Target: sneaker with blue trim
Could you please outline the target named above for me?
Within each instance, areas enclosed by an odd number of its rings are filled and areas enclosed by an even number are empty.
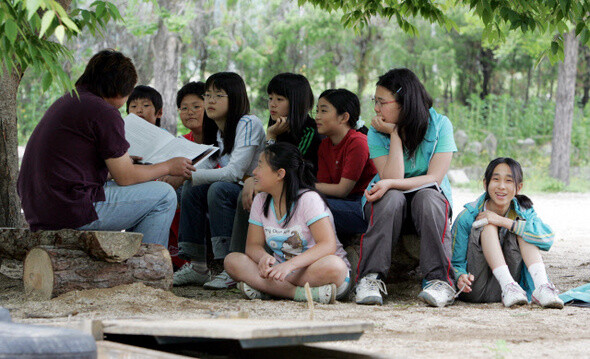
[[[386,287],[383,281],[378,278],[378,273],[370,273],[365,276],[361,278],[356,287],[356,297],[355,299],[357,304],[372,305],[383,305],[383,299],[380,292],[382,292],[387,295]]]
[[[528,299],[526,293],[518,283],[514,282],[506,285],[502,290],[502,301],[505,307],[509,308],[515,306],[528,304]]]
[[[426,303],[435,307],[442,307],[453,304],[455,297],[455,291],[447,282],[440,280],[429,280],[426,284],[420,293],[419,292],[418,298],[422,299]]]

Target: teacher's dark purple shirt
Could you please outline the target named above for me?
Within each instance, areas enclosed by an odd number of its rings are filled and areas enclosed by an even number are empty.
[[[118,110],[100,97],[89,92],[83,87],[77,87],[79,97],[75,94],[66,94],[55,102],[47,111],[31,135],[26,148],[18,180],[18,191],[26,219],[32,230],[48,229],[77,228],[98,219],[92,203],[105,200],[104,186],[108,174],[105,159],[120,157],[127,152],[129,145],[125,139],[124,122]]]

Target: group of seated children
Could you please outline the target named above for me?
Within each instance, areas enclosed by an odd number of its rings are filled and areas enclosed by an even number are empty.
[[[166,244],[163,232],[171,222],[176,203],[174,188],[178,190],[180,210],[179,256],[189,262],[174,274],[174,285],[196,284],[213,290],[236,286],[250,299],[276,297],[306,300],[304,285],[309,282],[313,299],[324,304],[345,298],[356,284],[355,301],[359,304],[383,304],[384,282],[391,265],[391,254],[402,234],[415,233],[420,237],[419,267],[424,279],[419,298],[430,305],[440,307],[452,304],[456,297],[469,302],[501,302],[508,307],[533,302],[543,307],[560,308],[564,307],[548,277],[539,251],[551,248],[554,233],[536,215],[529,198],[519,194],[523,186],[521,165],[509,158],[498,158],[490,163],[484,175],[485,192],[475,203],[467,204],[451,228],[451,189],[447,174],[456,148],[451,121],[433,109],[433,100],[415,74],[406,68],[394,69],[379,77],[373,102],[375,113],[368,131],[360,125],[360,98],[346,89],[328,89],[319,96],[315,119],[310,116],[315,101],[309,82],[304,76],[285,72],[274,77],[267,86],[270,116],[266,133],[262,121],[251,113],[244,80],[236,73],[222,72],[211,75],[204,83],[189,82],[178,91],[177,103],[180,119],[190,133],[184,136],[190,141],[218,146],[219,152],[194,168],[188,159],[176,158],[160,164],[140,166],[129,160],[121,117],[116,110],[127,101],[127,110],[158,126],[162,111],[162,99],[155,89],[147,86],[128,87],[137,77],[129,68],[129,59],[114,51],[104,50],[91,59],[86,72],[115,71],[111,78],[122,79],[112,92],[103,92],[101,79],[81,77],[77,83],[80,99],[65,94],[47,112],[32,135],[24,157],[18,186],[25,214],[33,229],[71,228],[109,230],[127,229],[144,233],[144,241]],[[44,174],[40,157],[58,168],[57,174],[49,177],[51,184],[67,179],[42,196],[42,200],[57,199],[52,208],[38,206],[40,187],[31,180]],[[351,278],[351,266],[338,238],[361,234],[357,278]],[[74,172],[65,158],[71,148],[83,148],[84,161],[73,161],[85,171]],[[136,214],[130,208],[116,209],[116,204],[133,196],[147,204]],[[93,132],[81,140],[72,139],[56,129],[59,122],[81,132]],[[80,210],[86,215],[67,220],[40,213],[59,209],[68,213]],[[91,106],[93,110],[82,118],[83,126],[74,122],[76,111]],[[207,263],[207,234],[210,233],[214,264],[210,269]],[[105,180],[109,171],[115,182]]]

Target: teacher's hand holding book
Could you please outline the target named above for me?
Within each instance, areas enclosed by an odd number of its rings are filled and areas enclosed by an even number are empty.
[[[168,167],[169,175],[176,176],[181,176],[187,179],[191,179],[191,172],[196,170],[192,163],[190,159],[182,157],[176,157],[171,159],[164,162]]]

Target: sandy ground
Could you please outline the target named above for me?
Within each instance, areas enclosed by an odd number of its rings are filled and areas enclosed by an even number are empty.
[[[317,320],[365,320],[374,324],[374,329],[363,335],[359,341],[320,344],[324,347],[366,352],[385,357],[560,357],[590,358],[590,309],[566,306],[564,310],[544,310],[532,305],[508,310],[500,304],[469,304],[460,302],[442,309],[427,307],[416,299],[419,289],[418,283],[407,282],[388,286],[389,295],[382,307],[359,306],[353,303],[340,303],[333,305],[316,305],[315,316]],[[243,299],[237,290],[213,292],[194,287],[175,288],[173,293],[146,287],[139,284],[108,289],[69,293],[49,301],[29,301],[23,296],[22,281],[0,275],[0,305],[10,310],[15,322],[42,322],[70,317],[99,319],[134,318],[174,319],[230,317],[239,311],[244,312],[251,318],[274,318],[284,320],[308,319],[309,313],[304,304],[290,301],[250,301]],[[544,256],[548,272],[557,287],[563,291],[590,282],[590,237],[587,230],[590,213],[590,194],[559,193],[533,196],[537,213],[554,228],[557,238],[551,251]],[[476,198],[477,194],[463,190],[454,190],[455,215],[462,205]],[[14,277],[18,270],[14,263],[3,263],[2,272]]]

